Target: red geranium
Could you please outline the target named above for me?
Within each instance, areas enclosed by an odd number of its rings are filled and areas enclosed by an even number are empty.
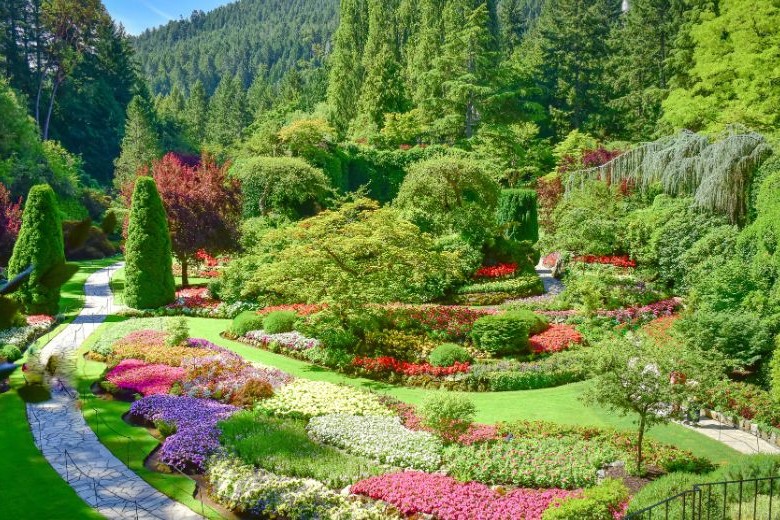
[[[574,262],[579,262],[593,264],[601,264],[617,266],[617,267],[632,268],[636,267],[636,262],[626,255],[607,255],[603,256],[591,255],[582,255],[573,258]]]
[[[507,263],[503,264],[498,264],[494,266],[484,266],[477,270],[473,278],[498,278],[510,276],[516,272],[517,268],[517,263]]]
[[[553,324],[545,331],[535,335],[528,340],[532,351],[537,354],[558,352],[568,349],[571,345],[581,343],[583,339],[581,334],[573,327],[569,325],[557,324]]]
[[[389,372],[401,374],[409,376],[422,375],[429,375],[437,377],[452,375],[458,373],[465,373],[469,371],[471,365],[467,362],[464,363],[456,362],[451,366],[447,367],[440,367],[434,366],[428,363],[413,363],[402,361],[389,356],[375,357],[377,358],[365,357],[355,357],[351,363],[355,366],[372,373],[384,373]]]

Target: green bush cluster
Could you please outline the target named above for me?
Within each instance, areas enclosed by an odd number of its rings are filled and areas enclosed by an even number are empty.
[[[236,316],[232,321],[230,328],[230,332],[238,336],[243,336],[248,332],[254,330],[259,330],[263,329],[264,317],[260,315],[255,311],[244,311]]]
[[[184,344],[189,338],[189,328],[187,320],[185,317],[173,318],[166,326],[166,331],[168,334],[166,338],[166,345],[173,347]]]
[[[128,306],[138,309],[147,309],[161,307],[173,301],[175,294],[175,284],[172,272],[171,240],[168,228],[166,213],[154,180],[150,177],[139,177],[136,182],[132,198],[125,252],[126,257],[124,300]]]
[[[531,274],[508,279],[487,282],[468,284],[461,287],[457,291],[459,295],[466,295],[484,293],[506,293],[518,298],[542,294],[544,291],[544,287],[540,278],[536,274],[530,275]]]
[[[466,396],[450,393],[437,393],[428,397],[423,403],[419,410],[423,419],[423,423],[434,431],[446,442],[453,442],[466,432],[473,421],[476,411],[475,405]]]
[[[536,191],[531,189],[510,189],[502,191],[499,197],[496,213],[497,223],[505,238],[517,241],[529,241],[533,243],[539,239],[537,197]]]
[[[12,363],[19,360],[22,356],[22,352],[17,346],[13,345],[5,345],[0,348],[0,358],[3,358]]]
[[[471,337],[476,348],[484,352],[497,356],[502,355],[523,354],[528,352],[528,339],[530,335],[541,332],[547,328],[548,324],[545,319],[529,311],[523,310],[519,311],[512,311],[501,314],[484,316],[475,322],[471,332]]]
[[[564,499],[546,510],[542,516],[542,520],[613,520],[615,517],[613,513],[619,511],[621,506],[629,499],[628,489],[620,480],[608,479],[597,486],[590,488],[584,489],[581,497]]]
[[[462,363],[471,361],[471,357],[467,351],[462,347],[456,344],[450,343],[445,343],[437,347],[429,354],[428,359],[433,366],[444,367],[451,366],[456,362]]]
[[[293,331],[295,323],[299,317],[295,311],[275,311],[266,315],[263,319],[262,324],[262,328],[266,333],[275,334],[289,332]]]

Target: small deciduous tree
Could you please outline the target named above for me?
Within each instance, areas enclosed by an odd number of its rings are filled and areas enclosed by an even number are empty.
[[[13,201],[9,190],[2,184],[0,184],[0,266],[5,265],[9,259],[15,242],[21,226],[21,218],[22,214],[21,205],[21,198],[17,202]]]
[[[171,302],[175,294],[175,284],[172,271],[171,242],[165,210],[154,180],[150,177],[142,176],[137,179],[132,197],[125,251],[126,263],[126,284],[124,292],[124,300],[128,306],[139,309],[156,308]]]
[[[227,174],[228,165],[219,166],[210,156],[204,154],[198,166],[187,166],[178,155],[170,153],[153,164],[152,174],[157,185],[166,210],[172,243],[172,249],[182,268],[182,285],[188,286],[188,268],[190,261],[198,250],[203,249],[213,254],[233,249],[237,241],[237,229],[240,216],[240,194],[237,182],[229,180]]]

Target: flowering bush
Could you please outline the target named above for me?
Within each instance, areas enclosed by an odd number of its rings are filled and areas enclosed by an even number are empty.
[[[305,418],[331,414],[366,415],[388,416],[393,414],[387,407],[382,404],[376,396],[350,387],[337,385],[331,383],[298,379],[280,389],[275,396],[260,403],[260,407],[276,415]]]
[[[324,304],[290,304],[286,305],[278,305],[265,307],[256,312],[259,314],[264,316],[273,312],[280,311],[295,311],[299,316],[303,317],[318,313],[328,306]]]
[[[248,331],[244,337],[262,348],[268,348],[272,345],[278,346],[290,350],[301,351],[320,346],[320,342],[316,339],[307,337],[296,331],[276,334],[268,334],[262,330]]]
[[[367,457],[392,466],[430,471],[436,471],[441,465],[441,452],[443,448],[441,441],[432,434],[422,431],[413,431],[403,426],[398,417],[365,416],[345,415],[338,414],[321,416],[312,418],[307,427],[308,434],[313,440],[338,447],[350,453]]]
[[[49,316],[42,315],[38,316],[28,316],[28,325],[23,327],[14,327],[0,330],[0,344],[12,345],[22,350],[40,336],[46,333],[55,323],[56,319]],[[33,318],[31,323],[29,318]]]
[[[461,520],[465,518],[485,520],[539,520],[544,512],[554,500],[577,496],[581,492],[556,489],[515,489],[503,494],[483,484],[474,482],[460,483],[450,477],[442,475],[409,471],[369,478],[351,486],[351,492],[387,502],[398,508],[402,514],[410,516],[422,513],[432,515],[439,520]]]
[[[398,305],[387,307],[387,314],[394,327],[400,329],[421,329],[427,332],[440,333],[451,339],[465,338],[476,320],[488,314],[495,314],[496,310],[474,309],[463,306],[423,305]]]
[[[51,327],[57,321],[56,317],[43,314],[38,315],[30,315],[26,316],[27,325],[32,326],[42,326]]]
[[[316,480],[279,476],[243,463],[238,458],[215,456],[210,459],[207,468],[207,475],[212,496],[223,505],[238,512],[294,519],[341,518],[356,520],[378,520],[396,517],[379,504],[357,501],[332,491]]]
[[[384,356],[389,356],[408,361],[424,361],[437,346],[437,342],[424,332],[419,329],[413,330],[386,329],[381,331],[370,331],[366,333],[364,341],[364,352]]]
[[[186,316],[227,319],[231,319],[242,312],[247,311],[257,311],[258,304],[251,302],[244,302],[240,301],[232,303],[220,302],[216,301],[216,305],[197,306],[181,305],[174,304],[156,309],[146,309],[142,310],[134,309],[125,309],[119,314],[137,318],[144,317]]]
[[[470,362],[455,362],[452,366],[446,367],[442,367],[434,366],[429,363],[412,363],[401,361],[389,356],[376,357],[378,358],[362,357],[355,357],[352,362],[353,366],[371,374],[377,374],[396,373],[409,376],[422,375],[428,375],[439,377],[468,372],[470,367]]]
[[[479,268],[474,275],[474,278],[501,278],[513,275],[517,269],[517,263],[506,263],[504,264],[498,264],[494,266],[484,266]]]
[[[553,268],[557,264],[561,257],[561,254],[558,252],[553,252],[541,258],[541,263],[544,267],[549,268]]]
[[[134,402],[130,409],[130,416],[151,423],[162,421],[175,425],[176,432],[165,439],[159,453],[162,462],[180,470],[203,470],[207,457],[219,448],[219,431],[217,427],[218,422],[227,418],[240,409],[233,406],[218,403],[212,400],[164,395],[153,395]]]
[[[180,289],[176,291],[176,300],[165,307],[168,309],[185,311],[185,309],[191,311],[195,309],[203,309],[212,310],[218,307],[220,303],[218,300],[212,298],[207,287],[193,287],[191,288]]]
[[[181,368],[158,364],[152,364],[136,359],[127,359],[122,361],[106,375],[106,379],[121,389],[139,393],[145,396],[157,394],[165,394],[169,393],[173,384],[183,378],[185,370]]]
[[[770,393],[755,385],[741,382],[721,381],[708,390],[707,407],[735,418],[740,418],[775,427],[780,429],[780,413]]]
[[[574,262],[578,262],[592,264],[612,265],[617,267],[630,268],[636,267],[636,262],[626,255],[609,255],[605,256],[589,255],[585,255],[583,256],[575,256],[573,259]]]
[[[529,344],[532,352],[538,354],[559,352],[568,348],[572,345],[582,343],[582,335],[573,327],[569,325],[557,324],[552,324],[548,329],[529,338]]]
[[[572,489],[596,484],[597,478],[597,471],[605,464],[616,460],[618,453],[615,449],[597,442],[568,438],[513,438],[515,439],[476,444],[469,446],[452,446],[445,450],[444,459],[450,475],[461,481],[478,481],[490,484],[505,484],[534,487],[558,487],[566,489]]]
[[[181,366],[184,359],[212,356],[215,352],[237,357],[237,355],[205,340],[189,339],[187,345],[170,347],[164,343],[168,333],[151,330],[141,330],[130,333],[112,345],[112,352],[107,354],[106,358],[109,364],[115,364],[124,359],[135,359],[154,364],[163,364],[171,366]]]
[[[664,316],[672,316],[677,309],[681,306],[681,300],[678,298],[670,298],[647,305],[631,307],[616,310],[606,311],[599,311],[598,315],[615,319],[618,323],[633,321],[639,319],[655,319]]]

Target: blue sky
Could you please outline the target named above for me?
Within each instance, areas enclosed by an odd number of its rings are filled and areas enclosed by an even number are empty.
[[[181,16],[186,18],[195,10],[209,11],[219,6],[230,2],[232,0],[169,0],[165,1],[155,0],[104,0],[104,4],[112,17],[123,24],[128,33],[136,35],[148,28],[162,25],[173,19],[177,19]]]

